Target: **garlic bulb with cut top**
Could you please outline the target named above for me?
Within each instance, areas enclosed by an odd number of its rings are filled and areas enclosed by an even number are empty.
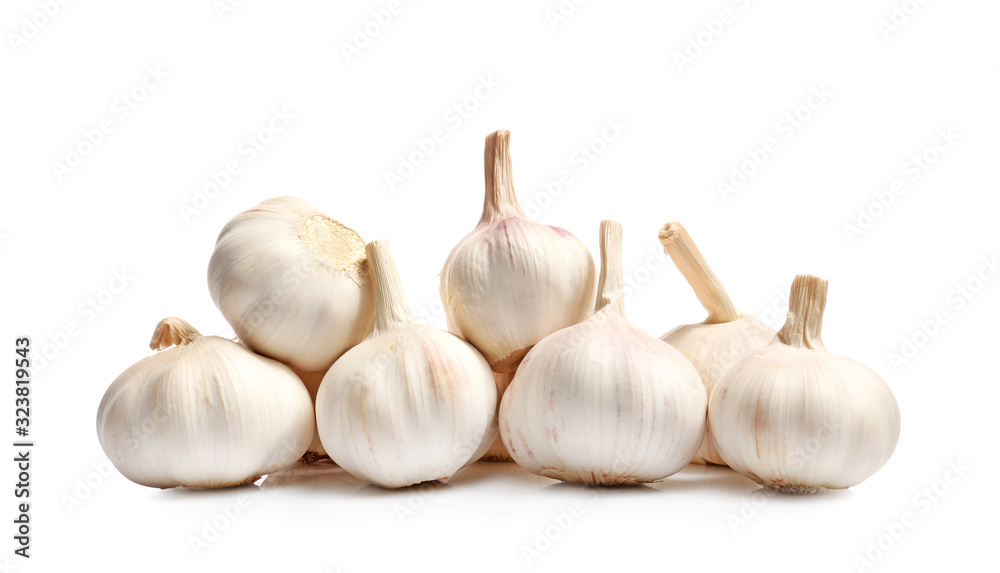
[[[679,351],[635,326],[624,316],[624,280],[621,259],[621,225],[612,221],[601,222],[601,270],[595,314],[583,322],[551,334],[532,348],[520,365],[503,398],[500,411],[500,429],[503,441],[514,460],[531,473],[577,483],[601,485],[635,484],[660,480],[682,469],[693,458],[704,436],[707,394],[697,371]]]
[[[149,346],[159,352],[136,363],[115,380],[104,395],[96,418],[99,443],[117,469],[134,483],[159,488],[185,487],[212,488],[244,484],[296,462],[305,452],[315,431],[309,393],[295,374],[281,363],[258,355],[232,340],[214,336],[203,336],[184,320],[168,317],[159,323]]]
[[[440,290],[449,328],[473,344],[485,357],[494,371],[500,373],[512,372],[531,347],[547,335],[585,319],[591,312],[596,278],[594,260],[581,241],[564,229],[534,222],[525,218],[514,191],[508,131],[497,131],[486,137],[485,160],[486,191],[482,215],[477,227],[452,250],[442,270]]]
[[[316,398],[316,414],[320,437],[329,457],[351,474],[382,487],[395,488],[447,478],[485,453],[496,437],[497,387],[488,364],[474,347],[454,334],[415,321],[409,310],[397,270],[385,241],[375,241],[365,246],[377,300],[375,318],[368,337],[337,360],[324,377]]]
[[[364,338],[372,322],[374,306],[366,265],[363,240],[355,231],[318,211],[303,200],[292,197],[280,197],[267,200],[233,218],[220,233],[209,264],[208,279],[211,296],[242,342],[253,351],[278,360],[299,371],[325,371],[341,354]]]
[[[824,489],[848,488],[868,478],[886,463],[894,450],[900,432],[900,413],[892,391],[874,371],[853,359],[835,356],[828,351],[820,338],[828,281],[812,276],[798,275],[792,284],[787,321],[772,342],[748,354],[734,364],[717,382],[710,400],[709,415],[718,452],[730,467],[770,488],[791,493],[806,493]]]
[[[727,293],[684,227],[678,221],[665,224],[658,236],[666,252],[691,286],[699,300],[709,314],[704,322],[679,326],[659,337],[676,348],[690,360],[700,374],[710,398],[715,382],[734,362],[749,352],[771,341],[776,333],[756,319],[737,310]],[[711,441],[712,421],[709,416],[706,426],[706,435],[692,463],[726,464]]]

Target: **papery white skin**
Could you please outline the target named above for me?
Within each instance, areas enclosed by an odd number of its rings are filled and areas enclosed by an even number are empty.
[[[314,406],[320,385],[327,371],[311,372],[307,372],[295,371],[295,374],[299,377],[309,393],[311,400]],[[306,452],[318,456],[327,456],[326,451],[321,442],[317,427],[313,438]]]
[[[724,288],[709,266],[686,230],[679,222],[666,223],[658,234],[666,252],[690,284],[709,315],[704,322],[679,326],[659,337],[686,356],[698,371],[710,397],[717,380],[731,365],[748,353],[770,342],[776,333],[755,318],[736,309]],[[710,417],[706,424],[706,434],[692,463],[726,464],[711,440],[712,422]]]
[[[328,369],[342,353],[365,338],[374,316],[374,301],[367,275],[363,241],[357,233],[316,210],[303,200],[292,197],[280,197],[267,200],[233,218],[221,232],[209,264],[209,287],[213,300],[241,340],[251,350],[276,359],[300,371],[320,371]]]
[[[500,429],[503,441],[515,461],[530,472],[571,482],[605,485],[633,484],[660,480],[680,470],[692,459],[704,435],[707,395],[697,371],[680,352],[631,324],[624,315],[620,224],[605,220],[601,226],[602,271],[596,313],[584,322],[559,331],[541,341],[523,359],[501,402]]]
[[[513,460],[503,443],[499,433],[489,448],[483,455],[481,459],[488,461],[513,461]],[[493,374],[497,387],[498,395],[501,399],[508,386],[513,379],[515,372],[501,373],[494,372]]]
[[[516,197],[513,184],[508,131],[498,131],[487,137],[485,153],[486,190],[482,217],[477,227],[458,244],[449,255],[442,271],[440,290],[449,328],[473,344],[486,358],[495,372],[512,372],[530,348],[547,335],[585,319],[591,313],[596,277],[593,259],[584,244],[566,230],[533,222],[525,218]]]
[[[899,409],[891,390],[874,371],[853,359],[831,355],[819,338],[827,284],[821,279],[800,274],[793,283],[788,321],[772,342],[739,360],[718,381],[710,401],[709,411],[716,447],[729,466],[756,481],[774,489],[795,493],[813,492],[823,488],[840,489],[854,486],[872,475],[888,461],[898,440],[900,425]]]
[[[496,437],[497,388],[487,362],[473,346],[453,334],[415,321],[410,313],[394,263],[385,241],[375,241],[366,247],[376,292],[376,317],[369,337],[339,358],[323,379],[317,396],[316,409],[320,437],[329,456],[352,475],[383,487],[394,488],[447,478],[482,455]]]
[[[202,336],[185,321],[170,317],[161,322],[150,346],[157,350],[179,342],[179,347],[164,350],[131,366],[114,381],[102,398],[96,422],[100,444],[116,468],[131,481],[142,485],[161,488],[182,487],[213,488],[243,484],[296,462],[304,453],[315,431],[309,394],[294,372],[279,362],[257,355],[234,341],[214,336]]]

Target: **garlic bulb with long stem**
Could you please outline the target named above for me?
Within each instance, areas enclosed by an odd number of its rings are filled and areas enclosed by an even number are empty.
[[[578,323],[589,315],[594,294],[595,268],[591,255],[581,241],[564,229],[536,223],[525,218],[514,191],[508,131],[497,131],[486,137],[485,160],[486,191],[482,216],[476,228],[459,243],[448,256],[441,274],[441,295],[450,329],[472,343],[485,357],[494,371],[502,373],[512,372],[531,347],[546,336],[562,328]]]
[[[730,467],[766,486],[781,491],[799,493],[852,487],[869,477],[887,462],[897,443],[900,427],[900,412],[891,390],[874,371],[853,359],[835,356],[828,351],[820,338],[828,281],[812,276],[798,275],[792,284],[787,320],[772,342],[740,359],[718,380],[710,400],[709,414],[713,427],[713,438],[720,454]]]
[[[408,308],[400,279],[386,241],[375,241],[365,246],[375,291],[376,315],[368,337],[337,360],[325,376],[317,394],[316,413],[320,437],[329,456],[351,474],[382,487],[393,488],[448,478],[484,453],[496,437],[497,388],[487,362],[472,345],[453,334],[415,321]]]
[[[660,480],[680,470],[693,458],[704,436],[707,394],[697,371],[679,351],[628,322],[624,314],[624,279],[621,258],[621,225],[612,221],[601,222],[601,269],[595,314],[582,323],[561,330],[543,339],[525,356],[503,398],[500,413],[500,429],[503,441],[515,461],[532,473],[578,483],[604,485],[633,484]]]
[[[676,348],[690,360],[700,374],[710,398],[715,382],[734,362],[749,352],[771,341],[776,333],[757,319],[738,310],[684,227],[678,221],[664,224],[658,235],[665,250],[692,288],[709,315],[704,322],[678,326],[659,338]],[[706,435],[692,462],[726,465],[711,441],[712,422],[710,417],[706,425]]]
[[[241,340],[251,350],[278,360],[300,371],[325,371],[346,350],[363,339],[371,324],[374,306],[366,265],[363,240],[355,231],[318,211],[300,198],[280,197],[267,200],[233,218],[221,232],[209,264],[208,281],[213,300]]]
[[[187,322],[171,316],[158,323],[150,345],[158,354],[145,358],[123,372],[108,389],[101,402],[97,418],[98,439],[107,455],[122,474],[137,484],[160,488],[183,487],[210,488],[244,484],[291,464],[301,457],[315,433],[309,393],[291,370],[277,361],[258,355],[230,339],[202,335]]]

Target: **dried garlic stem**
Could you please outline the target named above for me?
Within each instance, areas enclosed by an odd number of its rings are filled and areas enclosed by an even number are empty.
[[[825,307],[828,281],[811,275],[797,275],[792,284],[789,300],[789,309],[785,324],[779,332],[779,336],[784,343],[791,346],[810,348],[824,347],[820,337],[822,326],[823,314]]]
[[[375,291],[375,300],[376,308],[372,331],[377,332],[386,330],[396,325],[413,321],[406,299],[401,279],[388,246],[388,242],[383,239],[366,244],[365,249]]]
[[[523,212],[520,206],[514,189],[512,173],[512,162],[509,147],[510,132],[505,130],[499,130],[487,136],[484,155],[486,188],[483,211],[480,224],[487,222],[495,222],[513,216],[523,216]]]
[[[622,240],[622,227],[620,223],[610,220],[603,220],[600,226],[600,246],[601,268],[599,278],[597,301],[595,311],[599,311],[609,306],[618,312],[624,313],[624,281],[621,256]]]
[[[739,319],[741,315],[734,305],[721,283],[711,269],[686,230],[679,222],[671,222],[664,225],[658,236],[665,250],[692,288],[702,305],[710,314],[703,323],[709,324],[730,322]]]
[[[150,342],[150,348],[153,350],[163,350],[175,345],[179,347],[184,345],[202,336],[191,324],[184,320],[176,317],[169,317],[160,321],[155,328],[153,336]]]

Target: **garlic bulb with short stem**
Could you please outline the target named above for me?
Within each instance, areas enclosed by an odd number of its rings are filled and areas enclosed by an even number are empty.
[[[304,372],[293,370],[298,377],[299,377],[309,393],[314,409],[317,392],[327,371],[311,372]],[[317,428],[310,444],[304,457],[304,461],[311,462],[319,459],[328,457],[326,451],[321,442]]]
[[[564,229],[536,223],[525,218],[514,191],[508,131],[497,131],[486,137],[485,158],[486,191],[482,216],[476,228],[451,251],[441,273],[441,295],[450,329],[472,343],[485,357],[494,371],[502,373],[512,372],[531,347],[547,335],[585,319],[590,313],[595,287],[595,269],[593,258],[581,241]]]
[[[840,489],[854,486],[873,474],[887,462],[897,443],[900,427],[900,411],[891,390],[874,371],[853,359],[833,356],[820,339],[828,282],[810,275],[798,275],[792,284],[787,321],[771,343],[750,353],[738,361],[718,380],[711,397],[709,411],[716,447],[729,466],[767,487],[790,493],[809,493],[825,488]]]
[[[454,334],[415,321],[408,307],[402,285],[386,241],[375,241],[366,246],[376,303],[375,319],[368,337],[337,360],[322,381],[315,405],[321,441],[332,460],[355,476],[383,487],[394,488],[447,478],[483,454],[496,438],[497,387],[487,362],[474,347]]]
[[[621,257],[621,225],[612,221],[601,222],[601,269],[595,314],[582,323],[561,330],[543,339],[525,356],[503,398],[500,411],[500,429],[503,441],[515,461],[532,473],[576,483],[603,485],[635,484],[660,480],[682,469],[693,458],[704,436],[707,395],[697,371],[679,351],[633,325],[624,315],[624,284]]]
[[[659,338],[676,348],[690,360],[700,374],[710,398],[715,382],[734,362],[749,352],[771,341],[777,333],[752,316],[737,310],[726,291],[683,226],[676,221],[664,225],[658,236],[665,250],[692,288],[709,315],[704,322],[678,326]],[[710,417],[706,425],[706,435],[692,463],[726,464],[711,442],[712,422]]]
[[[374,304],[366,266],[363,240],[355,231],[318,211],[303,200],[292,197],[279,197],[267,200],[233,218],[221,232],[209,264],[208,279],[211,297],[243,343],[253,351],[278,360],[300,371],[325,371],[342,353],[365,338],[374,314]]]
[[[490,448],[484,454],[481,459],[485,461],[513,461],[513,460],[503,443],[501,436],[498,434]],[[493,375],[497,386],[498,396],[502,397],[513,378],[516,372],[498,373],[494,372]]]
[[[245,484],[297,461],[306,450],[315,430],[308,392],[292,370],[278,362],[258,355],[232,340],[214,336],[203,336],[186,321],[172,317],[158,323],[150,345],[158,354],[145,358],[123,372],[111,385],[101,401],[96,422],[100,444],[116,468],[134,483],[159,488],[186,487],[211,488]]]

